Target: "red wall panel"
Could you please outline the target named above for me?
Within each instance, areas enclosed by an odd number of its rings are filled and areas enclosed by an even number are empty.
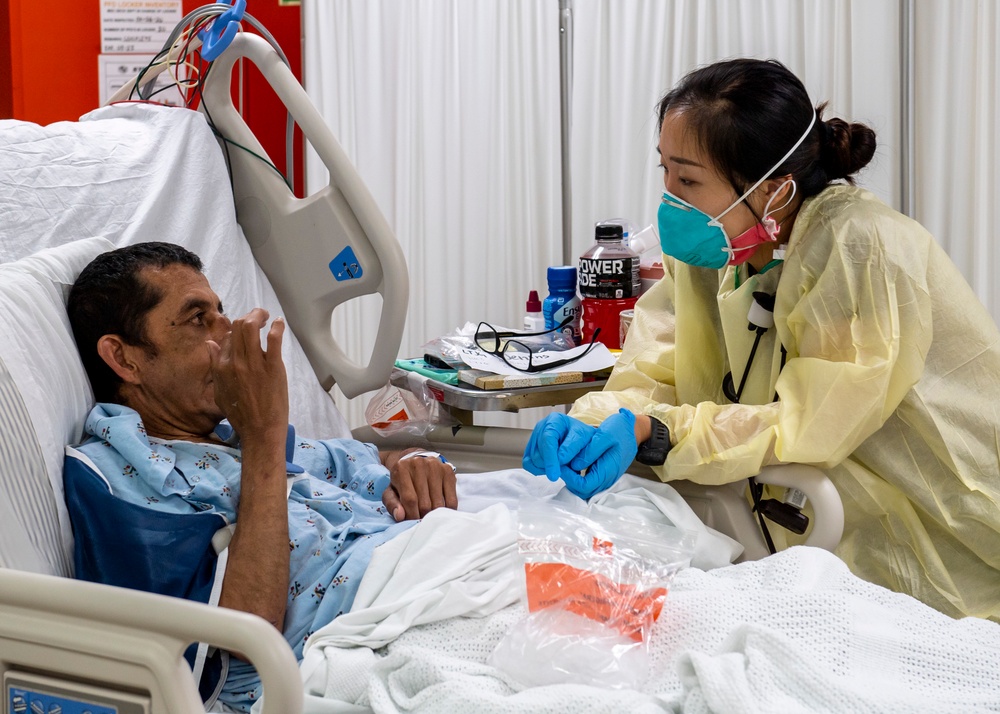
[[[8,119],[13,117],[13,94],[11,82],[12,76],[11,67],[10,26],[10,7],[9,0],[0,0],[0,119]]]
[[[0,93],[9,85],[8,116],[41,124],[75,119],[98,106],[99,94],[97,59],[100,49],[100,0],[2,0],[0,11],[9,22],[0,25],[0,40],[10,48],[9,70],[0,63]],[[245,119],[275,164],[285,170],[285,111],[260,74],[252,68],[244,72],[245,82],[243,101]],[[277,0],[247,0],[247,11],[267,28],[284,50],[295,76],[301,79],[300,7],[280,6]],[[301,139],[296,140],[296,190],[301,196]],[[185,14],[207,3],[197,0],[182,0]],[[0,112],[4,109],[4,100],[0,98]]]

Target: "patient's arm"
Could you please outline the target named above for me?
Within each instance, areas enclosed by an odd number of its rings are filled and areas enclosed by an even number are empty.
[[[443,507],[457,509],[456,476],[453,467],[435,458],[413,458],[400,460],[403,455],[420,449],[408,449],[401,451],[380,452],[380,457],[384,465],[389,469],[391,485],[383,492],[382,500],[388,511],[397,521],[422,518],[432,510]]]
[[[285,323],[279,318],[273,322],[267,336],[267,351],[261,350],[259,332],[266,324],[268,312],[258,309],[233,322],[231,340],[225,345],[210,344],[216,402],[241,438],[242,454],[241,492],[237,524],[228,548],[228,556],[219,605],[260,615],[282,631],[288,590],[289,572],[289,541],[287,515],[286,471],[284,451],[288,420],[288,394],[285,368],[281,358],[281,343]]]

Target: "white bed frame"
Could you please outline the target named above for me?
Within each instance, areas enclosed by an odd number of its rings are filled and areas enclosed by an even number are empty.
[[[408,298],[406,262],[389,226],[352,165],[297,80],[262,37],[241,33],[215,64],[204,90],[204,100],[220,133],[263,156],[265,152],[232,105],[230,77],[234,62],[245,56],[263,72],[331,173],[331,184],[306,199],[297,199],[277,173],[243,150],[229,150],[237,215],[257,261],[269,278],[321,384],[328,390],[335,381],[349,398],[382,386],[398,353]],[[248,614],[140,592],[0,568],[0,677],[16,673],[46,677],[73,687],[96,687],[122,692],[145,707],[136,711],[173,713],[203,711],[200,697],[182,651],[196,640],[245,654],[262,675],[265,714],[293,714],[302,710],[303,692],[295,659],[283,637],[264,620]],[[481,471],[518,466],[529,432],[516,429],[465,427],[453,434],[450,429],[429,434],[423,442],[443,449],[465,471]],[[676,486],[706,523],[742,541],[748,559],[767,554],[739,484],[717,489],[682,483]],[[794,485],[808,495],[815,512],[813,530],[806,543],[831,549],[840,541],[844,512],[834,487],[820,471],[803,465],[767,468],[759,480],[779,486]],[[330,332],[331,311],[340,303],[370,292],[382,295],[383,313],[370,362],[364,366],[351,361]],[[351,245],[364,270],[361,278],[337,284],[327,266],[331,256]],[[403,445],[360,428],[355,435],[387,447]],[[157,73],[149,72],[143,81],[151,81]],[[1,714],[8,713],[6,697]]]
[[[125,697],[142,712],[180,714],[205,711],[184,652],[191,642],[205,641],[217,647],[241,653],[258,668],[266,695],[262,710],[268,714],[289,714],[302,711],[303,690],[296,660],[283,636],[262,618],[242,612],[127,589],[0,568],[0,676],[43,675],[53,689],[85,692],[98,690]],[[2,714],[9,714],[5,692]]]

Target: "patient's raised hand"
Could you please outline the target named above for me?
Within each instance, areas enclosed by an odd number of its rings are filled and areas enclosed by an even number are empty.
[[[261,347],[260,331],[266,327],[269,313],[261,308],[256,308],[245,316],[233,321],[229,339],[221,345],[211,340],[207,344],[210,351],[215,400],[217,405],[243,440],[264,437],[284,441],[288,423],[289,406],[286,370],[281,356],[281,344],[286,322],[280,317],[275,319],[268,330],[266,350]]]

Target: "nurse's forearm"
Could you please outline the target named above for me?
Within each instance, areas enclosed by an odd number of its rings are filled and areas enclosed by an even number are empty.
[[[285,434],[276,429],[272,434],[244,443],[242,454],[241,493],[236,527],[228,548],[229,552],[219,605],[259,615],[282,631],[287,600],[289,573],[289,541],[284,443]]]

